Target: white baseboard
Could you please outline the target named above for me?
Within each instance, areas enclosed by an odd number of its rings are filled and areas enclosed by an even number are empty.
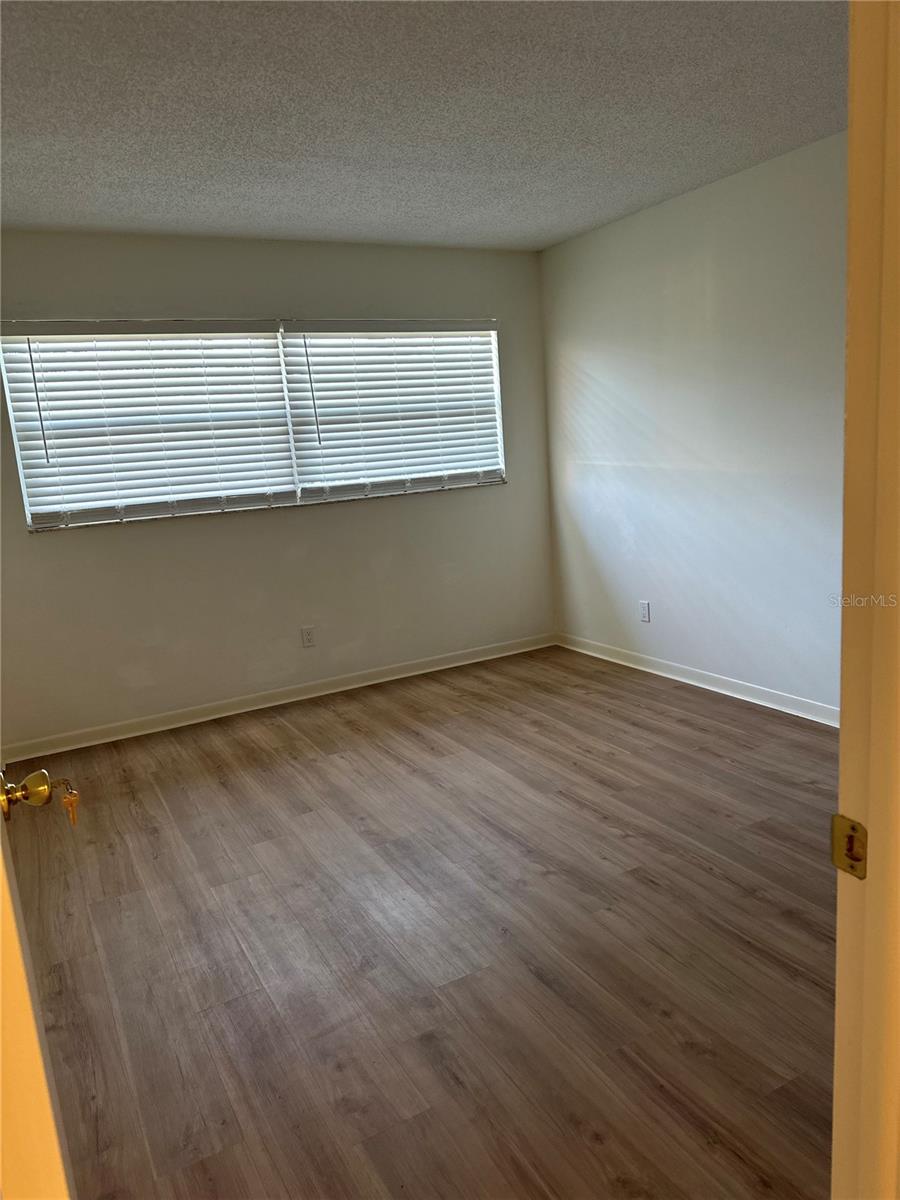
[[[839,726],[839,709],[822,703],[652,657],[577,637],[561,635],[556,639],[558,645],[602,659],[718,692],[835,727]]]
[[[549,634],[479,647],[310,682],[207,704],[5,745],[2,763],[52,754],[192,724],[378,683],[511,655],[556,644],[598,658],[746,700],[832,726],[839,725],[839,709],[821,703],[577,637]]]
[[[10,744],[3,748],[3,763],[51,754],[198,723],[222,717],[429,672],[515,654],[556,644],[558,639],[550,634],[478,647],[341,676],[328,678],[270,691],[241,696],[227,700],[59,734]]]

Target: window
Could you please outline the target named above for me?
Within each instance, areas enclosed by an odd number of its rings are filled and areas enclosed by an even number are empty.
[[[209,511],[296,504],[494,483],[505,481],[496,332],[480,327],[380,331],[296,329],[275,323],[249,331],[178,323],[152,329],[129,323],[96,327],[103,332],[61,332],[51,325],[4,331],[0,344],[3,371],[29,528],[38,529]]]

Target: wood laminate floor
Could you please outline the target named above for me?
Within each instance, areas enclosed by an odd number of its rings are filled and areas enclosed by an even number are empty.
[[[497,1200],[815,1198],[827,1197],[832,1035],[834,884],[826,837],[836,789],[836,733],[815,724],[681,684],[553,648],[56,756],[43,764],[78,781],[84,797],[77,831],[68,829],[62,807],[15,811],[9,828],[48,1038],[80,1200],[260,1200],[264,1197]]]

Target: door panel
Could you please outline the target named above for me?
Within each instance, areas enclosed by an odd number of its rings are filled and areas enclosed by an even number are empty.
[[[900,303],[900,191],[897,174],[900,144],[900,4],[876,2],[850,4],[849,183],[846,438],[845,445],[844,596],[885,597],[885,607],[870,602],[843,608],[840,810],[868,827],[868,874],[864,881],[839,873],[838,908],[833,1187],[834,1200],[890,1200],[898,1196],[898,1126],[900,1122],[900,707],[900,611],[890,600],[900,596]]]
[[[0,1118],[0,1190],[5,1200],[68,1200],[70,1191],[64,1166],[51,1083],[48,1079],[42,1035],[39,1031],[29,979],[27,953],[20,932],[23,928],[4,821],[0,821],[0,887],[2,958],[0,1068],[2,1075],[2,1114]],[[17,813],[18,819],[35,819],[39,814]]]

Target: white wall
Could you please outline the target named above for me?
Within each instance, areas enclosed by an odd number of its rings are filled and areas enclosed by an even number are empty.
[[[16,754],[24,743],[107,726],[358,672],[549,634],[552,618],[544,396],[537,258],[534,254],[256,241],[13,232],[3,242],[3,311],[5,318],[229,317],[497,317],[509,485],[290,509],[209,515],[31,534],[25,528],[8,426],[3,433],[3,744]],[[300,650],[300,625],[316,626],[317,648]]]
[[[554,523],[558,572],[558,624],[567,635],[609,648],[626,661],[679,664],[684,677],[702,679],[706,673],[750,686],[733,690],[829,718],[838,702],[839,611],[828,598],[840,590],[845,184],[845,137],[839,134],[557,246],[542,256]],[[646,598],[652,603],[652,622],[640,624],[637,603]],[[812,702],[798,705],[774,691]],[[722,678],[704,681],[726,687]]]
[[[3,431],[3,742],[9,757],[34,740],[81,741],[85,730],[149,722],[177,710],[221,707],[248,696],[562,632],[581,646],[829,719],[837,712],[838,686],[840,543],[845,139],[827,139],[553,248],[541,256],[548,402],[545,412],[538,255],[242,240],[14,232],[3,238],[3,311],[6,318],[225,317],[496,317],[499,321],[508,486],[287,509],[183,518],[30,535],[26,533],[8,427]],[[316,626],[318,647],[300,650],[299,625]],[[546,423],[549,419],[553,499],[547,491]],[[638,601],[652,601],[652,623],[638,622]]]

